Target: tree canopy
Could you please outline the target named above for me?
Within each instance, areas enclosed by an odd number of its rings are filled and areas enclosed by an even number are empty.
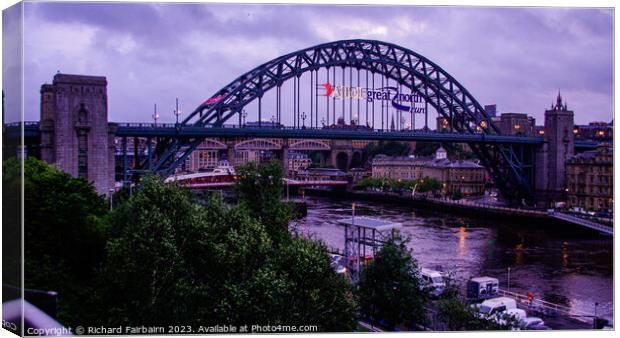
[[[375,258],[366,266],[362,269],[357,289],[360,308],[362,312],[377,321],[382,321],[390,328],[394,328],[398,325],[422,324],[426,322],[426,312],[425,308],[429,297],[428,292],[423,288],[419,269],[407,246],[408,239],[403,238],[398,232],[394,232],[386,241],[378,252]]]

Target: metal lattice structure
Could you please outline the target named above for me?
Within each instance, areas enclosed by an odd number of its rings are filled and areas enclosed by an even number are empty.
[[[499,135],[499,130],[484,109],[465,87],[439,66],[416,52],[394,44],[371,40],[344,40],[322,44],[285,55],[269,61],[242,75],[214,94],[218,99],[215,103],[207,101],[199,106],[181,122],[179,129],[185,126],[211,128],[223,127],[224,123],[236,117],[241,121],[242,109],[255,100],[259,102],[265,93],[273,89],[279,90],[286,81],[300,77],[304,73],[332,67],[347,67],[366,70],[381,75],[418,94],[442,116],[449,121],[451,131],[468,134],[481,133],[485,135]],[[470,143],[470,147],[479,158],[500,189],[506,196],[518,199],[529,199],[533,196],[534,168],[534,154],[532,149],[524,146],[505,144]],[[179,137],[168,138],[158,143],[155,162],[148,167],[167,176],[203,141],[203,137]],[[259,104],[259,122],[261,113]]]

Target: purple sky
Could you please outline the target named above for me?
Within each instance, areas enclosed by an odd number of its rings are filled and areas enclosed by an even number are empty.
[[[607,9],[437,7],[375,6],[271,5],[104,3],[26,3],[24,31],[25,119],[36,120],[39,116],[39,90],[42,83],[50,83],[55,73],[102,75],[108,78],[109,116],[110,121],[149,121],[155,101],[162,117],[160,123],[173,121],[174,97],[179,97],[181,110],[187,113],[239,75],[265,62],[283,54],[328,41],[355,38],[377,39],[398,44],[422,54],[438,64],[457,79],[483,104],[497,103],[499,112],[523,112],[534,116],[541,124],[544,110],[549,107],[559,88],[575,113],[577,124],[597,120],[608,121],[613,118],[613,10]],[[14,100],[7,98],[7,109],[14,107]]]

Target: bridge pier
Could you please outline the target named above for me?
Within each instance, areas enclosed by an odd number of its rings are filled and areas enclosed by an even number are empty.
[[[283,139],[282,146],[281,155],[282,153],[282,163],[283,171],[286,177],[288,177],[289,171],[289,163],[288,159],[289,151],[289,139]]]

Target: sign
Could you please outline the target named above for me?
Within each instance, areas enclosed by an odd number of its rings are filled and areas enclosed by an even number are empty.
[[[203,103],[206,105],[208,105],[213,104],[217,102],[223,98],[225,97],[224,93],[223,95],[218,95],[208,99]]]
[[[416,103],[424,103],[423,98],[417,93],[400,93],[398,87],[387,86],[382,88],[376,89],[357,87],[342,86],[338,85],[334,86],[329,83],[320,84],[325,90],[324,96],[328,97],[331,96],[335,99],[339,99],[366,100],[367,102],[384,101],[391,101],[392,107],[398,110],[420,114],[426,113],[426,106],[416,106]]]

